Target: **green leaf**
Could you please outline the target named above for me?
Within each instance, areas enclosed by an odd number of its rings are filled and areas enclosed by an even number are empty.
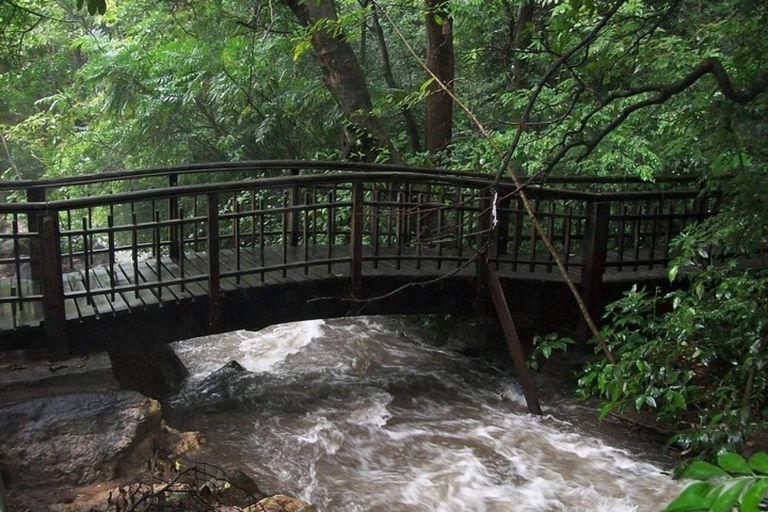
[[[749,480],[739,480],[728,488],[719,496],[710,509],[711,512],[731,512],[741,495]]]
[[[434,21],[437,25],[441,26],[444,24],[444,20],[440,15],[436,14],[434,14],[433,17]]]
[[[679,268],[678,266],[674,266],[670,268],[668,276],[670,282],[673,282],[678,274]]]
[[[703,461],[694,461],[689,467],[684,470],[683,475],[685,477],[697,480],[708,480],[714,478],[729,476],[726,472],[714,465]]]
[[[742,512],[758,512],[760,503],[768,492],[768,479],[761,478],[756,480],[751,486],[743,495],[740,510]]]
[[[749,460],[749,464],[751,468],[760,473],[768,475],[768,455],[764,452],[758,452],[751,456]]]
[[[703,496],[710,490],[711,486],[705,482],[696,482],[685,488],[682,492],[663,512],[684,512],[703,511],[708,509],[709,505]]]
[[[738,454],[734,453],[726,453],[718,458],[718,465],[722,468],[730,473],[737,474],[753,474],[750,466],[745,459]]]

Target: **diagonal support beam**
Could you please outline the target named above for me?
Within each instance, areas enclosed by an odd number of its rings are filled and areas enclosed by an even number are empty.
[[[536,391],[525,363],[525,358],[520,340],[517,333],[500,281],[496,272],[492,267],[488,265],[488,288],[497,314],[501,323],[510,354],[514,362],[523,391],[529,412],[538,415],[542,414]]]

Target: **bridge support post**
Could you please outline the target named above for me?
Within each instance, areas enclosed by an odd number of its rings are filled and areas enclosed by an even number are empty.
[[[353,183],[352,196],[351,227],[351,240],[350,247],[351,265],[350,269],[351,283],[351,296],[355,298],[362,298],[362,264],[364,217],[364,190],[362,182],[357,181]]]
[[[504,333],[510,355],[513,360],[524,395],[529,412],[541,416],[542,412],[534,386],[525,362],[525,356],[499,279],[494,269],[489,267],[488,272],[488,286],[493,303]]]
[[[69,357],[69,349],[67,335],[62,275],[61,254],[59,235],[59,224],[58,213],[44,213],[36,218],[39,229],[42,286],[43,298],[43,322],[49,358],[53,360],[65,359]]]
[[[592,318],[598,320],[601,310],[603,276],[606,267],[610,206],[609,202],[591,202],[588,206],[585,236],[583,241],[582,256],[583,265],[580,279],[581,283],[582,297]],[[586,341],[590,336],[590,332],[585,320],[581,317],[576,332],[576,338],[583,350]]]
[[[209,259],[208,266],[208,327],[211,332],[215,332],[219,329],[221,321],[220,274],[219,225],[219,197],[217,193],[209,193],[207,196],[207,221],[208,255]]]
[[[491,230],[492,200],[492,196],[489,190],[484,190],[480,205],[479,234],[477,240],[476,285],[476,298],[475,309],[478,315],[482,314],[485,308],[487,293],[489,266],[488,262],[490,251],[490,247],[495,241],[496,232]]]
[[[42,279],[41,258],[41,250],[38,236],[38,240],[30,240],[29,248],[30,268],[30,277],[33,283],[34,288],[38,291]],[[31,203],[38,202],[45,202],[47,199],[47,190],[43,187],[34,187],[26,190],[27,202]],[[27,228],[29,233],[40,233],[40,229],[39,218],[36,212],[30,210],[27,214]]]

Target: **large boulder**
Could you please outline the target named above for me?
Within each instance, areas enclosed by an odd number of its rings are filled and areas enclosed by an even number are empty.
[[[189,375],[187,368],[178,357],[170,346],[159,344],[142,344],[137,346],[111,348],[108,352],[112,367],[114,377],[123,389],[137,391],[143,395],[159,400],[177,394],[182,388],[184,382]]]
[[[114,391],[106,393],[83,393],[36,399],[0,408],[0,468],[8,484],[15,487],[74,486],[109,480],[136,473],[145,466],[161,433],[161,410],[158,402],[131,391]]]

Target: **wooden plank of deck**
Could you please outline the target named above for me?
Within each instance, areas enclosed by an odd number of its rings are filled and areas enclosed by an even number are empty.
[[[98,284],[99,288],[109,290],[112,286],[112,281],[110,277],[108,269],[104,267],[96,267],[92,269],[92,282],[94,281]],[[130,311],[130,307],[119,293],[109,293],[102,296],[108,301],[112,308],[114,315],[126,311]]]

